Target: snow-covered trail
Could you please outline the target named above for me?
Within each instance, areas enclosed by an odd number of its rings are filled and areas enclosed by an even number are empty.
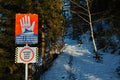
[[[87,45],[81,44],[83,45],[78,45],[75,40],[66,39],[66,44],[65,48],[66,47],[62,54],[58,56],[58,57],[54,62],[52,67],[46,72],[41,76],[40,80],[120,80],[120,79],[115,72],[115,70],[118,65],[120,58],[118,55],[114,55],[107,53],[103,53],[103,63],[96,63],[94,59],[93,58],[93,53],[85,47]]]

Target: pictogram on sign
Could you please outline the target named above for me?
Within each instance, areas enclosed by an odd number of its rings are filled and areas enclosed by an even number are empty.
[[[34,63],[38,62],[38,48],[36,47],[17,47],[16,50],[15,62],[18,63]]]

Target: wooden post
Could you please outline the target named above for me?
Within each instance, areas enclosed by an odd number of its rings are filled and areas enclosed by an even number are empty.
[[[43,61],[42,59],[43,67],[44,68],[45,68],[45,64],[46,64],[45,60],[44,56],[45,58],[45,34],[42,30],[42,50],[41,54]],[[42,29],[44,29],[44,26],[42,24]]]
[[[28,80],[32,80],[32,66],[31,62],[28,66],[29,71]]]

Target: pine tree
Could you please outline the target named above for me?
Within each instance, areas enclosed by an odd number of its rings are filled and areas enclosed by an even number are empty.
[[[52,51],[54,46],[57,45],[57,41],[62,38],[63,35],[62,34],[63,24],[62,26],[63,17],[61,13],[62,13],[62,4],[61,0],[56,0],[52,1],[54,0],[51,0],[47,1],[49,0],[44,0],[42,3],[42,12],[41,10],[42,14],[42,49],[41,56],[42,54],[43,64],[44,64],[43,67],[45,68],[47,64],[46,65],[47,60],[46,62],[45,58],[49,58],[49,54],[50,55],[52,59],[53,57],[53,53],[51,53]],[[47,48],[49,48],[49,51],[47,51]],[[45,56],[46,55],[48,56]]]
[[[38,6],[37,4],[37,7],[35,1],[29,0],[3,0],[1,1],[0,2],[0,15],[1,13],[0,20],[0,36],[1,34],[0,39],[0,46],[1,44],[0,51],[0,64],[1,62],[0,67],[0,71],[1,71],[4,73],[0,74],[0,76],[1,79],[10,80],[14,79],[15,80],[19,80],[24,76],[23,72],[24,74],[24,65],[20,64],[15,64],[14,59],[15,61],[15,47],[19,46],[15,44],[15,33],[14,35],[15,31],[15,14],[20,13],[34,13],[38,11],[39,11]],[[38,13],[39,15],[39,12]]]
[[[45,33],[45,40],[49,38],[52,43],[56,43],[56,41],[62,37],[61,31],[63,27],[62,26],[62,22],[63,18],[61,14],[61,0],[42,0],[0,0],[0,46],[1,44],[0,51],[0,71],[4,73],[1,74],[0,72],[0,79],[10,80],[14,79],[15,80],[20,80],[21,76],[23,79],[24,73],[24,65],[20,64],[16,64],[14,63],[15,53],[15,47],[19,46],[16,44],[15,43],[15,24],[15,14],[20,13],[34,13],[38,14],[39,18],[39,43],[35,46],[38,46],[41,53],[41,46],[42,48],[41,40],[42,42],[41,36],[42,32]],[[25,46],[23,45],[18,45],[21,46]],[[46,48],[46,45],[43,47]],[[44,28],[41,27],[44,26]],[[47,37],[46,35],[47,33]]]

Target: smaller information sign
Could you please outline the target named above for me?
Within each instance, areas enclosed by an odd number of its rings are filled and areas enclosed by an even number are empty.
[[[26,46],[28,47],[24,46],[26,47],[17,47],[16,50],[15,62],[18,63],[34,63],[38,62],[38,48],[36,47],[32,47]]]

